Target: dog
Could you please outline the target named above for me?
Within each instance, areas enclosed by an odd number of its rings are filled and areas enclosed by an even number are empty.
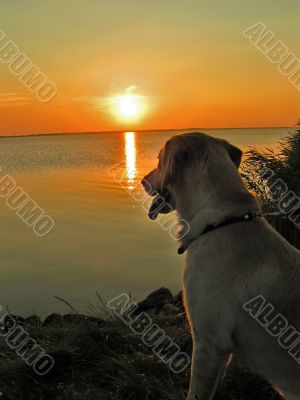
[[[190,385],[187,400],[211,400],[233,354],[247,367],[266,377],[287,400],[300,400],[300,394],[300,270],[300,252],[273,229],[261,214],[257,199],[245,187],[238,171],[242,156],[242,151],[224,140],[212,137],[203,133],[186,133],[171,137],[159,152],[157,168],[143,178],[142,184],[146,192],[154,198],[149,214],[153,220],[160,213],[176,210],[179,217],[188,222],[190,230],[182,239],[179,253],[185,253],[186,264],[183,276],[184,299],[193,339],[193,350]],[[163,206],[157,197],[166,199],[168,207]]]

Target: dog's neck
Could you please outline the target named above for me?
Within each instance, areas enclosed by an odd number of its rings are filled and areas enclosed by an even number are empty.
[[[254,196],[247,191],[237,170],[229,170],[227,174],[222,171],[219,176],[213,177],[206,181],[200,176],[198,176],[198,183],[185,181],[183,187],[177,189],[175,194],[176,198],[176,208],[180,218],[186,222],[189,228],[187,233],[180,240],[183,245],[186,245],[202,234],[208,226],[217,226],[230,218],[241,217],[250,211],[259,211],[260,209],[257,201]]]

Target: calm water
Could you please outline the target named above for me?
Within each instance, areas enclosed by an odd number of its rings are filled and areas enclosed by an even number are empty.
[[[107,300],[123,292],[131,292],[137,300],[161,286],[169,287],[173,292],[179,291],[184,258],[177,255],[177,244],[160,226],[149,220],[141,205],[128,194],[132,188],[149,169],[155,166],[158,150],[166,139],[176,132],[133,133],[133,132],[110,134],[94,134],[47,136],[0,139],[0,163],[3,175],[8,172],[16,181],[55,221],[54,231],[44,237],[37,237],[0,198],[1,226],[0,230],[1,256],[0,305],[7,305],[12,313],[37,313],[42,314],[67,310],[65,306],[53,297],[61,296],[83,312],[87,311],[88,303],[97,304],[96,291]],[[224,138],[241,147],[252,146],[262,147],[274,145],[288,133],[286,128],[270,129],[216,130],[210,134]],[[106,170],[121,162],[119,170],[126,175],[122,182],[126,190],[110,176]]]

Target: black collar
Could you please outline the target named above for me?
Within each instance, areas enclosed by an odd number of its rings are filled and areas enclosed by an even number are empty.
[[[242,222],[252,221],[262,217],[262,215],[260,211],[250,211],[248,212],[242,216],[236,217],[232,217],[223,221],[216,225],[208,225],[201,234],[194,238],[193,238],[185,244],[182,244],[178,249],[178,254],[183,254],[187,249],[190,244],[198,237],[213,230],[217,229],[224,226]]]

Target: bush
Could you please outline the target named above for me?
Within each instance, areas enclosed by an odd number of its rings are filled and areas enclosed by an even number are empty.
[[[288,190],[294,192],[299,198],[295,198],[293,202],[286,202],[286,209],[289,210],[289,215],[293,214],[294,216],[300,213],[300,201],[300,129],[296,129],[280,142],[276,149],[267,149],[263,153],[254,148],[245,153],[246,158],[242,166],[242,176],[248,189],[256,195],[261,205],[263,213],[276,213],[280,214],[279,203],[284,197],[284,193],[281,185],[274,185],[275,180],[280,179]],[[300,234],[297,224],[290,220],[287,215],[274,215],[267,217],[268,221],[273,225],[275,229],[285,237],[291,244],[300,249]],[[270,174],[264,173],[268,170],[272,171],[273,176],[270,178]],[[265,179],[268,174],[269,179]],[[269,189],[272,185],[272,190]]]

